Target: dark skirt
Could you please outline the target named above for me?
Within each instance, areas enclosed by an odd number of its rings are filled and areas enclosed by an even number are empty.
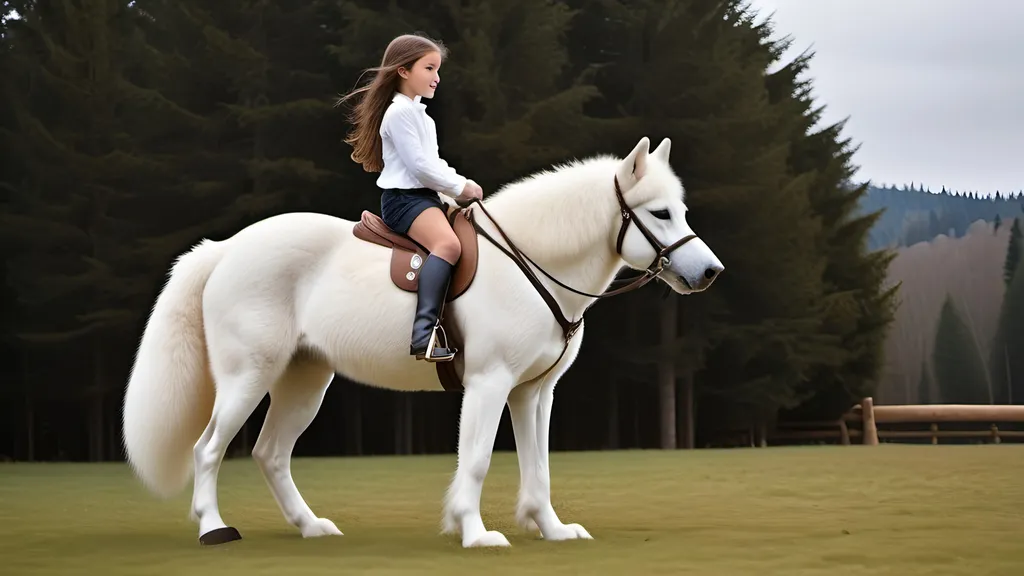
[[[381,216],[385,224],[394,231],[403,234],[407,234],[412,222],[425,210],[431,207],[436,207],[444,211],[446,206],[441,200],[437,192],[427,188],[419,188],[415,189],[387,189],[382,192],[381,199]]]

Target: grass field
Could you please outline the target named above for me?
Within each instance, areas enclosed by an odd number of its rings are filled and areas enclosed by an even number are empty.
[[[484,519],[490,528],[504,531],[513,548],[496,550],[462,550],[456,538],[438,535],[440,502],[454,463],[454,456],[296,460],[293,469],[297,484],[315,513],[333,519],[346,536],[305,541],[285,522],[251,459],[228,461],[220,474],[220,504],[226,521],[240,530],[244,540],[216,548],[200,548],[188,512],[191,490],[164,502],[145,494],[123,464],[0,464],[0,574],[185,574],[195,568],[205,576],[281,574],[458,574],[553,573],[751,575],[1024,575],[1024,445],[953,446],[886,445],[664,452],[558,453],[552,455],[554,504],[564,522],[581,522],[597,539],[549,544],[517,529],[512,518],[519,475],[514,453],[496,453],[484,491]]]

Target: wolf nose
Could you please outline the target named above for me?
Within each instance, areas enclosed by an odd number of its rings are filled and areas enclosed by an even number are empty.
[[[719,274],[725,269],[721,264],[714,264],[706,269],[703,275],[704,277],[702,282],[700,283],[699,290],[703,290],[712,284]]]
[[[705,279],[709,280],[713,279],[724,270],[724,266],[720,264],[716,264],[711,266],[705,270],[704,275]]]

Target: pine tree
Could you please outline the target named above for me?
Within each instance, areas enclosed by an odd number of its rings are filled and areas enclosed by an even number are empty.
[[[672,164],[687,188],[688,221],[730,269],[700,300],[680,298],[683,329],[678,343],[666,349],[687,359],[679,378],[687,382],[689,370],[700,370],[703,415],[715,419],[731,418],[749,424],[763,424],[773,417],[778,406],[790,406],[801,400],[800,384],[817,361],[833,353],[834,343],[818,334],[823,305],[821,275],[826,263],[815,245],[820,231],[807,194],[813,178],[791,174],[786,164],[791,134],[802,119],[785,106],[769,103],[765,90],[765,71],[776,58],[767,40],[770,31],[754,23],[741,2],[602,2],[604,12],[590,21],[603,23],[586,37],[614,38],[618,53],[593,74],[608,106],[594,106],[609,121],[606,132],[593,137],[613,152],[633,146],[637,134],[673,138]],[[631,349],[629,356],[654,359],[651,352]]]
[[[769,90],[774,100],[790,107],[801,119],[790,136],[794,142],[788,164],[793,173],[810,176],[813,180],[808,189],[812,208],[822,226],[816,244],[826,258],[827,264],[822,274],[825,309],[817,336],[829,345],[823,346],[805,383],[815,396],[793,412],[820,418],[837,417],[862,398],[874,394],[883,361],[883,345],[894,314],[896,286],[887,286],[887,267],[896,254],[886,251],[867,252],[866,245],[871,229],[882,215],[881,211],[861,213],[858,207],[868,188],[867,183],[857,186],[850,184],[855,168],[850,161],[857,148],[841,136],[844,121],[814,131],[825,107],[814,107],[810,94],[810,81],[801,78],[814,54],[807,52],[768,76]],[[776,49],[781,51],[788,46],[784,41]]]
[[[101,460],[105,451],[105,395],[119,387],[116,369],[110,365],[120,341],[138,325],[150,302],[154,281],[159,278],[137,240],[150,232],[144,208],[163,186],[180,179],[180,167],[162,146],[169,127],[190,128],[193,117],[160,94],[152,50],[138,30],[141,13],[129,3],[116,0],[98,0],[87,3],[27,3],[18,6],[19,19],[4,22],[9,49],[5,62],[4,103],[12,114],[1,135],[15,167],[6,184],[11,200],[0,222],[4,240],[22,249],[9,264],[9,280],[17,292],[23,313],[15,319],[17,336],[44,345],[78,342],[89,336],[93,382],[62,392],[65,398],[86,397],[89,403],[89,457]]]
[[[19,169],[19,180],[9,183],[13,198],[2,228],[7,239],[27,249],[13,266],[12,280],[26,309],[32,310],[18,332],[24,337],[40,341],[70,340],[93,334],[97,330],[134,328],[150,295],[151,277],[133,239],[146,233],[146,221],[134,211],[149,201],[145,193],[175,179],[178,168],[157,148],[161,130],[171,124],[189,125],[190,117],[147,85],[154,79],[147,76],[150,52],[136,31],[137,12],[114,0],[102,0],[77,7],[72,4],[28,4],[18,9],[22,19],[10,23],[13,44],[4,97],[16,120],[2,135]]]
[[[1020,225],[1020,218],[1015,218],[1011,227],[1004,267],[1004,282],[1008,288],[1011,283],[1016,271],[1019,267],[1018,265],[1021,260],[1022,238],[1022,233]]]
[[[1024,260],[1020,260],[1005,293],[1000,312],[999,321],[990,354],[989,366],[994,394],[1000,403],[1024,404],[1024,355],[1020,351],[1024,350],[1024,273]]]
[[[968,328],[953,302],[951,297],[947,296],[940,313],[932,356],[932,363],[935,369],[935,376],[943,403],[989,404],[990,398],[987,377],[980,353]]]
[[[194,0],[140,0],[136,3],[154,17],[146,31],[165,52],[176,55],[165,62],[167,76],[174,79],[175,97],[201,120],[201,126],[179,141],[189,147],[176,152],[189,158],[190,186],[187,192],[204,208],[186,225],[180,221],[176,231],[161,240],[167,250],[179,251],[202,235],[228,235],[257,220],[290,210],[318,210],[327,212],[358,217],[360,191],[345,186],[349,180],[342,173],[352,165],[340,140],[338,117],[331,98],[337,87],[333,79],[334,58],[326,47],[337,40],[338,7],[329,2],[227,0],[213,4]]]
[[[932,403],[932,390],[933,386],[932,382],[932,378],[929,370],[927,361],[923,360],[921,364],[921,374],[918,385],[918,403],[927,405]]]

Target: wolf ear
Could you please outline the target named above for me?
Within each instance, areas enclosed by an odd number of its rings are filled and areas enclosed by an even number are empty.
[[[650,140],[646,136],[641,138],[632,151],[622,160],[619,171],[619,180],[625,182],[640,181],[646,172],[650,144]]]
[[[669,162],[669,158],[671,146],[671,142],[669,138],[664,138],[656,149],[650,154],[653,156],[659,158],[663,162],[667,164]]]

